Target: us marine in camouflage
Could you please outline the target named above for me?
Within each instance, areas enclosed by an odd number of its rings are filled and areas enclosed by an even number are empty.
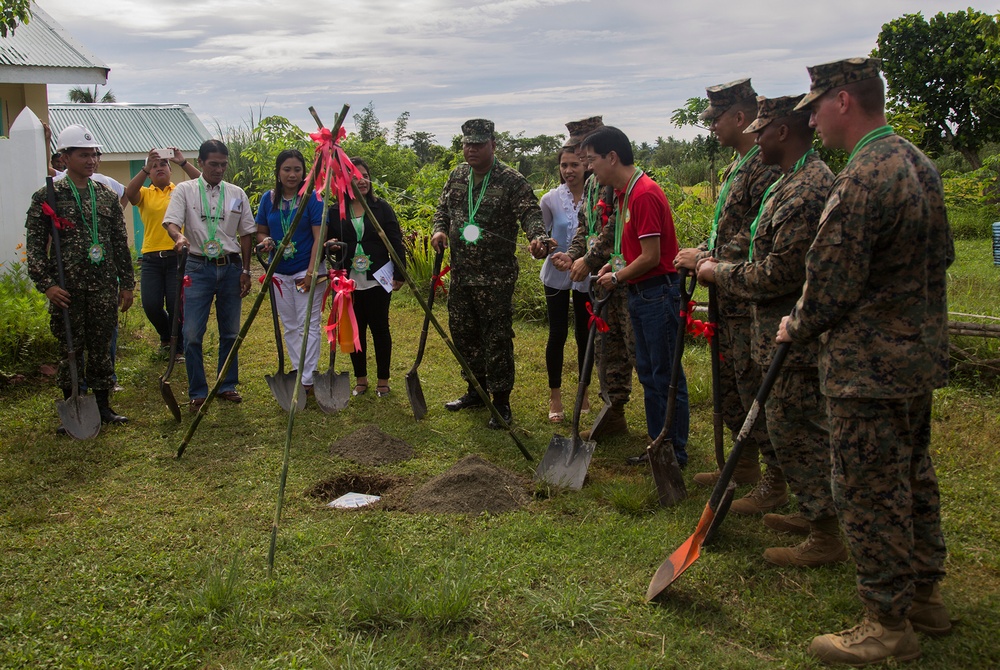
[[[441,195],[434,219],[434,232],[431,242],[436,251],[451,246],[451,285],[448,303],[450,331],[456,345],[482,387],[492,393],[494,406],[509,424],[512,419],[509,397],[514,385],[512,301],[518,270],[518,262],[515,254],[519,223],[531,243],[531,254],[537,258],[545,258],[548,248],[540,207],[530,185],[520,173],[495,159],[494,123],[485,119],[473,119],[463,124],[463,152],[466,162],[452,171]],[[452,411],[483,405],[473,385],[463,395],[445,406]],[[503,427],[491,417],[489,427]]]
[[[805,278],[805,255],[813,240],[834,176],[812,149],[813,130],[808,126],[809,113],[792,111],[803,95],[769,99],[758,96],[758,117],[744,132],[755,135],[763,163],[780,166],[783,175],[767,191],[759,213],[752,225],[752,242],[747,258],[739,263],[716,262],[713,258],[700,263],[698,277],[704,283],[714,283],[723,300],[749,302],[752,315],[752,356],[762,370],[770,365],[775,348],[774,335],[782,317],[789,313],[800,295]],[[775,453],[763,455],[769,469],[780,468],[797,498],[800,512],[790,515],[766,514],[763,523],[775,530],[809,535],[803,543],[791,548],[772,548],[765,551],[763,557],[774,564],[813,567],[847,560],[849,554],[840,537],[830,482],[831,461],[825,403],[820,392],[816,356],[819,342],[812,340],[799,344],[790,351],[765,404],[770,441]]]
[[[749,229],[758,212],[765,191],[779,176],[779,170],[762,162],[752,136],[743,133],[757,115],[756,94],[748,78],[706,88],[710,105],[701,114],[722,146],[734,148],[737,155],[724,174],[711,234],[708,240],[695,249],[683,249],[679,253],[674,266],[695,270],[699,261],[711,257],[724,262],[737,263],[746,259],[750,240]],[[751,318],[749,306],[742,300],[727,300],[720,297],[717,330],[722,360],[720,381],[723,419],[735,437],[741,427],[761,381],[761,370],[751,356]],[[772,511],[787,499],[785,479],[779,468],[769,466],[763,480],[746,496],[733,502],[731,509],[734,513],[749,514]],[[766,422],[762,416],[744,443],[742,457],[733,477],[737,483],[758,483],[761,477],[757,454],[763,452],[768,463],[775,461],[768,437]],[[695,474],[694,482],[711,487],[719,477],[717,472]]]
[[[610,406],[599,424],[580,433],[583,439],[595,439],[628,432],[624,408],[630,397],[634,364],[634,343],[625,290],[614,290],[606,303],[605,320],[610,328],[599,336],[595,350],[602,395],[606,393]],[[585,184],[583,203],[579,211],[580,223],[566,253],[553,254],[553,264],[559,269],[571,271],[571,278],[578,282],[589,274],[594,274],[609,261],[614,245],[613,235],[602,236],[607,221],[614,221],[616,202],[612,189],[601,187],[594,176],[590,175]],[[591,132],[603,126],[602,117],[598,116],[565,124],[571,135],[569,141],[577,145]]]
[[[103,423],[124,423],[128,420],[110,409],[109,398],[114,370],[110,347],[117,324],[117,310],[126,311],[132,304],[135,281],[122,210],[116,195],[106,187],[89,179],[96,168],[99,146],[91,133],[82,126],[70,125],[59,135],[58,144],[67,166],[67,178],[55,183],[55,211],[60,219],[59,239],[66,287],[59,287],[56,260],[51,242],[52,220],[42,209],[47,199],[47,188],[42,188],[33,194],[26,218],[26,250],[28,273],[38,290],[44,293],[49,301],[50,329],[59,342],[64,356],[68,353],[62,309],[68,307],[71,331],[78,360],[82,362],[82,378],[94,393]],[[57,382],[67,399],[72,393],[68,362],[63,360],[57,372]]]
[[[827,147],[852,151],[847,165],[836,178],[820,222],[817,236],[806,257],[806,280],[801,298],[779,327],[778,341],[804,342],[820,337],[819,368],[823,394],[827,397],[833,459],[833,496],[857,571],[857,588],[867,613],[862,623],[848,631],[815,637],[809,651],[826,662],[862,665],[893,657],[904,661],[921,655],[916,630],[931,634],[947,633],[952,626],[939,591],[946,551],[941,528],[938,484],[929,453],[932,391],[946,383],[948,370],[946,272],[955,255],[945,209],[941,179],[934,164],[910,143],[894,134],[884,115],[884,88],[878,59],[859,58],[809,67],[813,87],[798,107],[811,110],[811,122]]]

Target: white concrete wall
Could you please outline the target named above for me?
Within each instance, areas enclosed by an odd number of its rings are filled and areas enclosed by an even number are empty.
[[[47,167],[45,142],[42,123],[30,108],[24,108],[11,126],[8,138],[0,138],[0,264],[0,272],[4,272],[9,265],[20,259],[25,237],[25,217],[32,193],[44,186]]]

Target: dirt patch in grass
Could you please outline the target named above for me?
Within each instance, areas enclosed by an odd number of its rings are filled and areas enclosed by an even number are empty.
[[[470,455],[457,463],[451,468],[430,480],[411,495],[401,509],[411,512],[430,513],[455,513],[476,515],[486,512],[498,514],[515,510],[526,504],[530,498],[525,482],[516,474],[495,466],[476,455]]]
[[[383,499],[370,505],[363,506],[358,510],[384,509],[387,504],[391,505],[393,500],[404,499],[407,492],[413,489],[406,479],[393,476],[356,473],[346,473],[318,483],[305,491],[305,495],[325,504],[348,493],[359,493],[379,496]]]
[[[374,426],[368,425],[338,440],[331,445],[331,454],[364,465],[380,465],[408,460],[414,456],[414,448],[408,443],[385,433]]]

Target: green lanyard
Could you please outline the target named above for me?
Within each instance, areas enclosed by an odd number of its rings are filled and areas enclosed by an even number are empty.
[[[371,260],[369,255],[365,254],[361,243],[364,232],[364,214],[357,216],[351,216],[350,218],[356,233],[356,243],[353,256],[352,264],[352,268],[359,273],[367,273],[371,265]]]
[[[91,210],[91,223],[88,224],[83,208],[80,194],[75,184],[70,177],[67,177],[72,193],[80,211],[81,221],[91,234],[91,239],[92,243],[88,253],[89,260],[93,264],[98,264],[102,262],[104,255],[104,251],[103,246],[99,243],[98,232],[98,221],[96,205],[96,196],[93,181],[88,178],[88,192],[90,200]]]
[[[848,160],[848,165],[850,163],[858,152],[868,144],[874,141],[890,135],[894,134],[893,128],[889,125],[885,125],[871,131],[862,138],[853,149]]]
[[[768,201],[777,187],[787,175],[783,175],[769,186],[765,192],[758,212],[750,227],[750,238],[748,256],[748,261],[753,261],[753,241],[766,205]],[[788,176],[792,175],[802,168],[809,156],[815,152],[811,147],[794,165]]]
[[[760,149],[758,145],[754,145],[737,164],[734,170],[730,173],[723,186],[720,192],[715,211],[714,218],[708,242],[708,250],[714,250],[717,239],[719,220],[733,180],[739,171],[752,157],[756,156]]]
[[[294,216],[297,207],[293,208],[291,204],[294,200],[294,196],[292,200],[285,200],[282,196],[279,208],[279,215],[281,226],[280,236],[283,239],[287,230],[289,229],[290,223]],[[295,257],[296,251],[295,242],[290,240],[283,253],[283,259],[290,260]]]
[[[205,256],[215,259],[221,256],[222,246],[216,239],[216,235],[219,221],[225,208],[225,195],[224,182],[219,183],[220,192],[214,212],[210,210],[205,184],[203,177],[199,177],[198,181],[203,213],[206,220],[208,239],[203,243],[202,248]]]
[[[478,199],[474,203],[474,174],[470,168],[467,192],[468,200],[468,220],[463,226],[460,232],[460,236],[466,244],[477,244],[481,234],[481,229],[475,222],[475,217],[485,196],[492,171],[496,164],[496,158],[482,181],[480,193]]]
[[[632,190],[640,177],[644,174],[642,170],[636,168],[631,177],[625,192],[623,204],[619,206],[616,213],[615,232],[615,243],[614,252],[611,257],[610,262],[614,271],[618,272],[627,265],[621,251],[621,244],[624,225],[630,222],[630,215],[629,202]]]

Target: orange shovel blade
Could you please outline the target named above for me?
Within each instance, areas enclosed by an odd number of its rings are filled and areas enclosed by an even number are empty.
[[[710,527],[715,516],[715,511],[707,503],[693,534],[660,565],[653,577],[647,590],[646,597],[647,602],[655,600],[689,567],[699,558],[704,539]]]

